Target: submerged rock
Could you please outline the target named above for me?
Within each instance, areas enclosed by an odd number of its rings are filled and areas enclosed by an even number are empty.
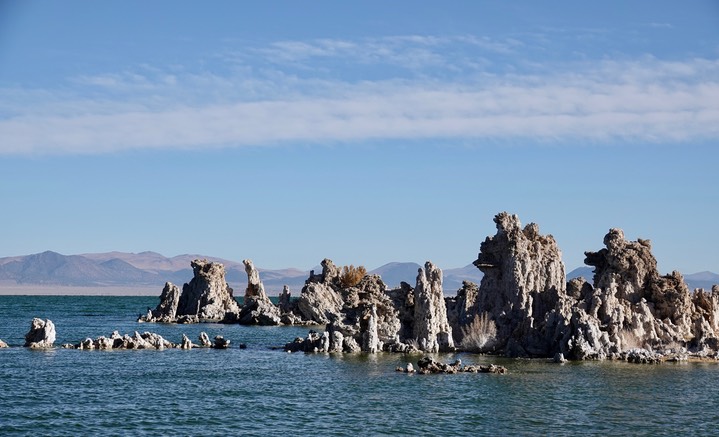
[[[444,374],[467,373],[485,373],[506,374],[508,370],[504,367],[491,364],[489,366],[473,365],[463,365],[459,359],[452,363],[442,363],[430,357],[422,357],[417,363],[417,368],[416,372],[420,374],[436,374],[440,373]],[[406,368],[398,367],[396,371],[407,373],[415,373],[415,368],[408,362]]]
[[[124,349],[134,350],[141,349],[146,349],[163,350],[176,348],[179,349],[190,349],[203,347],[208,348],[212,347],[221,348],[225,348],[229,345],[230,341],[219,336],[215,338],[215,344],[211,343],[206,333],[202,332],[199,337],[200,345],[192,343],[187,336],[183,333],[181,342],[176,344],[167,340],[157,333],[145,332],[141,334],[135,330],[134,335],[121,335],[118,331],[114,331],[109,337],[101,336],[95,339],[87,338],[76,345],[70,344],[63,344],[63,348],[86,350],[101,350]]]
[[[230,340],[218,335],[214,339],[214,343],[211,348],[220,349],[225,349],[229,348],[230,342]]]
[[[49,348],[53,346],[56,338],[56,334],[55,327],[52,321],[48,320],[43,320],[38,318],[33,318],[29,332],[25,336],[25,347],[36,348]]]

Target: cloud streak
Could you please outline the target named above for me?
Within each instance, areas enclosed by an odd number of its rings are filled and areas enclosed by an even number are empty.
[[[719,138],[719,60],[701,59],[666,62],[650,57],[632,60],[575,63],[515,73],[493,73],[477,71],[448,79],[431,74],[415,77],[390,76],[370,81],[350,81],[335,77],[300,77],[279,69],[257,74],[254,69],[244,69],[233,75],[160,71],[130,72],[75,78],[83,86],[107,91],[99,97],[70,99],[64,94],[53,101],[51,91],[28,91],[35,104],[26,107],[3,104],[0,121],[0,154],[93,154],[135,149],[189,149],[298,144],[357,143],[376,140],[416,141],[439,140],[470,142],[520,141],[574,144],[578,142],[686,142]],[[352,50],[353,42],[324,40],[318,43],[276,43],[266,52],[285,50],[285,56],[273,55],[282,62],[309,57],[343,57]],[[392,50],[370,49],[396,61],[405,56],[396,52],[398,44],[410,44],[418,50],[450,44],[442,38],[398,37],[387,44]],[[492,44],[495,51],[512,49],[477,38],[464,37],[473,45]],[[434,58],[438,52],[433,50],[421,61],[432,65],[450,60]],[[20,102],[22,91],[5,89],[4,94]]]

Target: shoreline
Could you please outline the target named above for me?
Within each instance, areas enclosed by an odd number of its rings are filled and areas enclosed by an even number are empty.
[[[158,293],[158,288],[152,285],[144,286],[68,286],[46,285],[10,285],[8,286],[0,286],[0,296],[121,296],[134,297],[138,296],[157,297]]]

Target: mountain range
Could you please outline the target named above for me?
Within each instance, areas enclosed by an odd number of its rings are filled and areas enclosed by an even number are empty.
[[[50,251],[37,254],[0,258],[0,287],[22,285],[90,287],[135,287],[156,288],[158,295],[165,282],[169,281],[179,285],[189,281],[192,277],[191,260],[201,258],[224,263],[227,281],[240,295],[246,286],[247,277],[241,262],[194,254],[186,254],[168,258],[156,252],[127,253],[123,252],[92,253],[77,255],[64,255]],[[295,291],[300,290],[311,272],[293,268],[271,270],[259,268],[261,277],[269,294],[274,295],[279,293],[285,284]],[[414,286],[420,265],[412,262],[391,262],[368,272],[380,275],[389,287],[396,287],[403,281]],[[483,274],[471,264],[462,268],[443,269],[445,293],[452,294],[461,287],[463,281],[467,280],[479,284]],[[700,288],[711,289],[712,284],[719,284],[719,273],[702,272],[684,276],[690,289]],[[581,267],[566,274],[569,279],[580,276],[591,279],[593,270],[589,267]],[[322,267],[316,266],[314,270],[319,271]]]

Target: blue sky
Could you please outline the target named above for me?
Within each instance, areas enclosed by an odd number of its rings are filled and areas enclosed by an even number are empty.
[[[0,1],[0,187],[2,238],[0,257],[54,250],[66,254],[112,251],[156,251],[168,256],[193,252],[236,260],[250,257],[262,268],[311,267],[327,256],[341,264],[363,264],[372,269],[390,261],[434,262],[443,268],[461,267],[473,261],[485,236],[495,234],[493,215],[504,210],[518,214],[523,223],[535,222],[558,240],[568,271],[582,265],[583,251],[600,249],[608,228],[621,227],[630,239],[649,238],[662,271],[719,271],[719,182],[719,3],[712,1],[507,2],[489,1],[443,2],[243,2]]]

